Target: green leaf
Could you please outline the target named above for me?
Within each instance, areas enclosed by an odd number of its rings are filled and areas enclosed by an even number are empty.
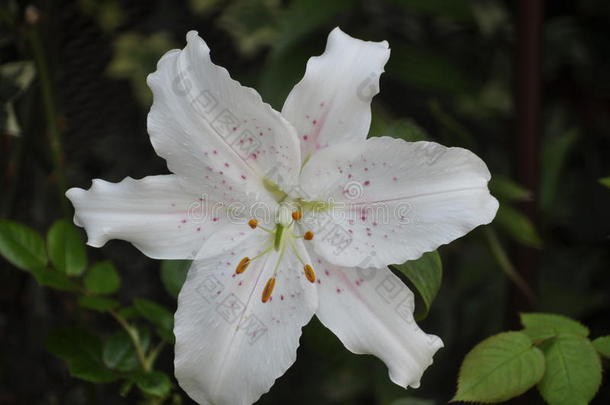
[[[78,301],[79,305],[85,308],[101,312],[106,312],[112,309],[114,309],[120,306],[119,302],[115,300],[103,297],[87,296],[81,296]]]
[[[608,188],[610,188],[610,176],[608,177],[601,178],[597,181],[599,181],[599,183]]]
[[[546,362],[546,374],[537,386],[542,396],[549,405],[587,405],[595,395],[601,383],[601,361],[590,341],[582,336],[570,335],[563,335],[548,342],[542,347]]]
[[[543,336],[550,337],[567,333],[585,337],[589,335],[589,330],[583,325],[576,321],[562,315],[543,313],[524,313],[520,315],[522,326],[525,328],[523,332],[535,340],[541,340]]]
[[[460,369],[458,383],[458,389],[453,401],[483,402],[484,403],[505,401],[524,393],[542,379],[545,371],[544,357],[540,349],[533,346],[532,342],[525,334],[518,332],[504,332],[489,338],[478,344],[466,356]]]
[[[515,240],[525,245],[538,248],[542,246],[542,241],[532,223],[524,214],[512,207],[506,204],[500,204],[494,223]]]
[[[139,312],[133,307],[123,307],[118,311],[118,315],[126,319],[130,319],[135,318],[139,316]]]
[[[111,262],[106,261],[94,264],[90,270],[87,273],[84,279],[84,283],[87,290],[96,294],[111,294],[119,290],[120,284],[120,277],[118,272]]]
[[[66,275],[57,271],[53,269],[46,268],[42,268],[33,271],[32,274],[36,279],[39,284],[45,286],[59,290],[66,291],[76,292],[80,289],[79,285]]]
[[[5,220],[0,220],[0,253],[7,260],[15,266],[23,270],[28,271],[44,268],[48,261],[43,239],[38,233],[29,227],[13,221]]]
[[[97,336],[86,330],[81,328],[62,328],[54,331],[46,338],[46,347],[48,351],[67,362],[69,370],[72,376],[88,381],[95,382],[109,382],[114,380],[118,377],[114,373],[106,368],[101,359],[102,349],[102,344],[100,340]]]
[[[174,339],[173,330],[173,314],[166,308],[154,302],[143,299],[134,299],[134,306],[139,313],[145,318],[156,326],[160,336],[164,339],[172,343]]]
[[[177,297],[182,286],[186,278],[188,271],[192,262],[185,260],[164,260],[161,265],[161,279],[166,289],[173,297]]]
[[[155,370],[149,373],[139,373],[131,377],[138,387],[144,392],[151,395],[159,397],[165,397],[170,393],[172,386],[170,378],[165,373]]]
[[[88,359],[83,359],[79,358],[68,362],[68,367],[70,374],[74,377],[87,381],[95,383],[105,383],[114,381],[119,377],[115,373],[105,367],[101,362]]]
[[[511,202],[516,201],[525,201],[530,200],[532,196],[531,192],[509,178],[504,176],[494,175],[489,183],[490,192],[499,199]]]
[[[546,340],[554,338],[556,334],[549,330],[545,329],[524,329],[520,331],[528,336],[535,344],[537,344]]]
[[[122,372],[133,371],[138,365],[138,358],[132,341],[128,334],[124,331],[119,332],[114,334],[104,343],[102,356],[104,364],[111,369],[114,369]]]
[[[73,224],[65,220],[58,220],[51,227],[47,235],[47,242],[50,260],[58,271],[71,276],[79,276],[85,270],[87,263],[87,259],[85,245],[81,237],[80,233]]]
[[[610,358],[610,335],[606,335],[608,336],[599,337],[592,342],[595,348],[599,353],[607,358]]]
[[[415,317],[417,321],[426,317],[440,287],[442,280],[442,264],[439,253],[434,251],[432,252],[424,253],[421,258],[406,262],[400,265],[392,265],[390,267],[405,275],[415,288],[423,305],[416,305]]]

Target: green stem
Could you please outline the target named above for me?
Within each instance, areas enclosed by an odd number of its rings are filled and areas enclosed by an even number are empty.
[[[160,343],[151,350],[147,359],[146,359],[149,369],[152,370],[155,362],[158,356],[164,347],[166,342],[162,341]]]
[[[141,345],[137,330],[133,327],[120,315],[114,310],[109,310],[110,313],[124,329],[127,333],[131,339],[135,349],[138,360],[143,370],[148,373],[152,370],[151,366],[145,355],[144,351]]]
[[[535,303],[535,295],[532,289],[516,270],[500,242],[496,233],[490,226],[484,228],[486,238],[491,252],[497,263],[507,276],[520,290],[532,305]]]
[[[27,36],[36,68],[39,80],[42,98],[43,107],[48,131],[49,143],[55,178],[57,183],[59,193],[61,209],[64,215],[68,215],[68,208],[67,201],[64,194],[66,190],[66,183],[64,171],[61,135],[56,104],[56,99],[47,59],[44,52],[39,30],[39,24],[32,24],[27,32]]]

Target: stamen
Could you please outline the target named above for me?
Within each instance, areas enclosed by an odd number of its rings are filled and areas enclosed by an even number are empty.
[[[237,267],[235,272],[236,274],[240,274],[244,272],[247,268],[251,262],[251,259],[248,257],[244,257],[239,263]]]
[[[294,211],[293,213],[292,211],[292,216],[293,220],[297,221],[301,219],[302,217],[302,213],[299,211]]]
[[[290,242],[290,246],[295,256],[304,266],[306,265],[299,253],[295,241],[294,243],[294,239],[291,239]]]
[[[265,249],[261,252],[255,256],[251,258],[247,257],[244,257],[239,263],[236,268],[235,274],[239,274],[245,272],[249,265],[255,260],[265,255],[274,248],[272,247],[274,246],[269,246],[269,247]]]
[[[258,225],[258,221],[256,219],[252,219],[248,221],[248,225],[253,229],[255,229]]]
[[[308,241],[313,239],[314,235],[315,234],[311,231],[307,231],[304,235],[303,238]]]
[[[304,267],[304,272],[307,279],[309,281],[313,284],[316,280],[316,278],[314,270],[311,265],[307,264]]]
[[[275,277],[271,277],[273,278],[269,278],[264,288],[262,295],[262,302],[264,303],[268,302],[271,297],[273,290],[274,289],[276,280]]]

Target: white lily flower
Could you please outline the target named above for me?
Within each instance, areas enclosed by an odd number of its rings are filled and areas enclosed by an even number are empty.
[[[263,102],[257,92],[231,79],[227,70],[212,63],[206,43],[193,31],[187,34],[187,47],[164,54],[148,81],[155,99],[147,120],[150,137],[157,154],[165,158],[172,175],[151,176],[138,180],[128,178],[116,184],[95,179],[90,190],[72,189],[66,193],[76,208],[75,223],[86,228],[89,245],[99,247],[111,238],[128,240],[145,254],[156,259],[195,259],[180,294],[175,321],[175,374],[182,388],[196,401],[203,404],[249,404],[255,402],[295,360],[301,330],[314,314],[354,353],[371,353],[386,363],[392,381],[401,386],[418,387],[421,376],[442,344],[438,337],[425,334],[413,320],[413,294],[386,266],[417,258],[493,219],[499,205],[486,188],[491,175],[484,163],[470,151],[426,142],[411,143],[386,137],[366,139],[371,119],[370,102],[379,89],[378,81],[390,53],[387,42],[366,42],[350,37],[337,28],[330,33],[325,53],[309,60],[304,78],[289,95],[280,114]]]

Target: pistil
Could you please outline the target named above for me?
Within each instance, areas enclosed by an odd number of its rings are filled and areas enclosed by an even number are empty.
[[[264,304],[271,299],[276,282],[280,264],[281,264],[286,250],[286,242],[288,242],[293,253],[303,266],[304,277],[313,284],[316,280],[315,272],[312,266],[304,261],[299,253],[295,240],[301,238],[308,241],[312,240],[314,236],[313,231],[308,231],[303,235],[296,236],[293,232],[294,224],[302,218],[302,212],[294,202],[287,202],[281,204],[278,211],[275,227],[271,229],[260,226],[257,219],[250,219],[247,224],[253,229],[260,229],[266,232],[273,234],[273,242],[265,249],[253,258],[245,257],[238,264],[235,271],[236,274],[242,274],[254,260],[265,255],[272,250],[278,251],[278,256],[271,276],[266,283],[263,289],[261,299]]]

